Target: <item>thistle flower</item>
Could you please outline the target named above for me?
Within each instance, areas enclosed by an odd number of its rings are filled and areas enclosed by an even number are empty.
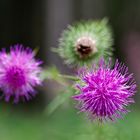
[[[106,19],[101,20],[103,21],[88,21],[82,22],[75,24],[72,26],[68,26],[68,28],[63,32],[61,37],[60,40],[59,47],[56,51],[65,61],[65,63],[70,65],[70,64],[74,66],[81,66],[90,64],[93,61],[98,61],[101,56],[107,57],[112,55],[112,49],[111,47],[113,42],[112,39],[112,35],[110,27],[109,27]]]
[[[34,87],[41,84],[41,80],[39,76],[41,69],[39,65],[43,62],[39,61],[38,61],[34,59],[35,54],[30,48],[26,48],[26,49],[21,45],[14,45],[14,46],[10,48],[10,53],[6,53],[6,51],[4,48],[0,53],[0,87],[3,92],[2,98],[3,96],[7,102],[9,101],[11,96],[15,97],[14,98],[14,103],[18,103],[20,99],[20,96],[24,101],[24,99],[28,100],[32,98],[31,97],[35,96],[36,92],[35,93]]]
[[[113,121],[117,119],[118,118],[122,118],[123,114],[125,114],[129,111],[126,108],[129,104],[134,102],[133,98],[132,97],[136,91],[136,86],[134,78],[133,80],[133,75],[128,73],[128,69],[125,65],[120,63],[117,60],[116,62],[113,69],[109,68],[111,67],[111,63],[109,60],[109,64],[105,64],[104,58],[99,61],[99,66],[98,68],[94,66],[93,68],[89,70],[86,68],[82,69],[80,76],[80,84],[77,85],[78,89],[80,90],[80,94],[73,96],[73,99],[79,102],[78,106],[77,106],[80,111],[82,112],[86,112],[89,117],[94,120],[95,119],[101,121],[111,120]]]

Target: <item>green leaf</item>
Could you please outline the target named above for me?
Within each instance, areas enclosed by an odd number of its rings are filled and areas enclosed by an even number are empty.
[[[54,98],[52,102],[51,100],[51,102],[47,107],[45,111],[45,114],[46,112],[49,116],[50,115],[59,107],[71,98],[71,97],[75,92],[74,88],[66,88],[66,89],[60,92],[59,95]]]

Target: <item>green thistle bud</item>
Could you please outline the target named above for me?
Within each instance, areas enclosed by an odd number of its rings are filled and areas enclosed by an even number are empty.
[[[67,29],[63,31],[62,35],[59,41],[59,48],[56,49],[56,52],[63,58],[64,58],[66,64],[77,66],[81,66],[91,64],[92,60],[93,61],[97,62],[100,58],[100,57],[104,57],[106,58],[111,56],[112,54],[112,49],[111,47],[113,43],[112,39],[112,35],[111,30],[107,23],[108,23],[106,19],[104,19],[100,21],[86,21],[77,23],[72,26],[68,26],[68,28]]]

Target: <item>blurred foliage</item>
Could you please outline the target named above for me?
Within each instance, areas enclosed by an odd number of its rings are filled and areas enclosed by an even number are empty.
[[[51,115],[55,110],[56,112],[56,109],[66,102],[70,102],[69,101],[72,95],[76,92],[74,88],[71,88],[69,87],[65,89],[59,93],[58,92],[58,96],[55,97],[47,107],[46,112],[46,114]]]
[[[49,80],[47,79],[57,82],[63,86],[64,87],[59,88],[61,89],[58,88],[57,92],[57,96],[55,97],[54,98],[47,107],[45,111],[48,115],[52,114],[58,107],[67,101],[68,102],[72,95],[74,95],[76,92],[71,82],[71,85],[69,80],[74,80],[72,81],[79,80],[76,76],[66,75],[62,75],[54,65],[53,67],[49,67],[45,69],[44,70],[41,76],[43,78],[41,79]]]
[[[125,115],[125,119],[115,123],[97,124],[93,122],[92,123],[80,114],[80,115],[75,112],[78,112],[70,107],[63,106],[58,110],[50,116],[46,117],[43,113],[34,114],[22,113],[17,112],[13,110],[10,110],[10,108],[3,106],[1,106],[0,111],[0,135],[0,139],[3,140],[16,140],[14,139],[23,140],[72,140],[70,139],[77,140],[130,140],[138,140],[140,137],[139,128],[140,130],[140,122],[139,120],[140,116],[140,112],[135,111],[130,113],[126,116]]]

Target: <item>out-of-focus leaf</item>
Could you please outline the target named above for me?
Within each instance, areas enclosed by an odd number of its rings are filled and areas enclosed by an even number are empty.
[[[48,105],[46,111],[45,109],[45,114],[46,112],[49,116],[50,115],[59,107],[67,101],[70,99],[68,98],[72,98],[71,97],[75,92],[74,88],[70,87],[68,87],[68,88],[60,92],[59,95],[54,98],[52,102],[51,100],[51,103]]]

